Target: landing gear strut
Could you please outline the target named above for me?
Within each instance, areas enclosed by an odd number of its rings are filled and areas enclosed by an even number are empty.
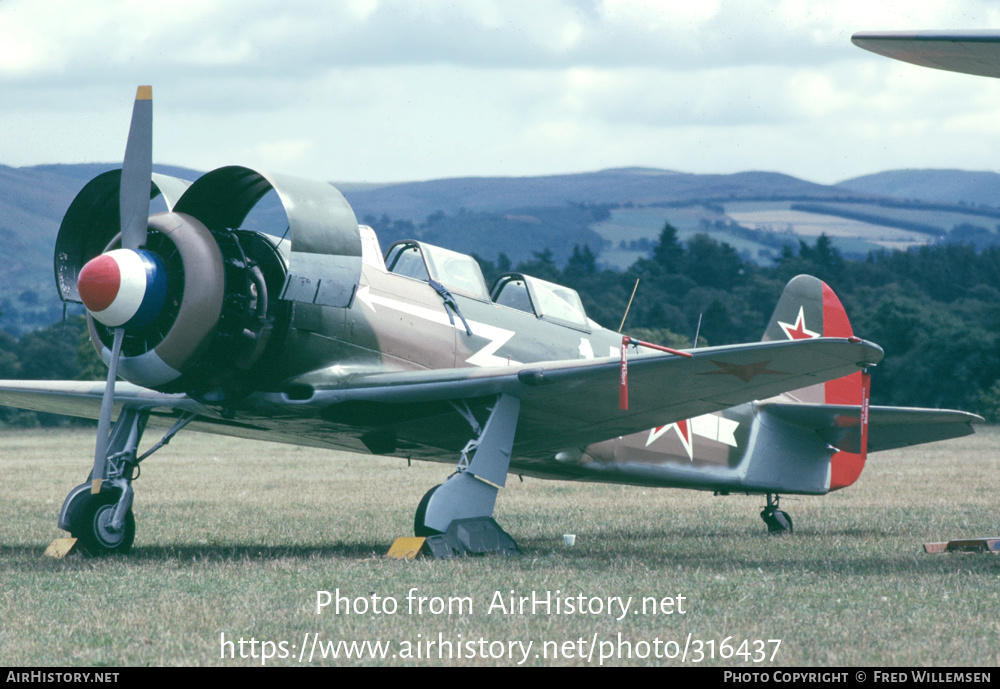
[[[149,413],[127,408],[122,410],[112,429],[103,453],[99,453],[87,481],[75,487],[67,497],[60,512],[59,527],[69,532],[92,555],[100,556],[130,551],[135,535],[135,522],[132,510],[133,491],[131,483],[137,464],[136,448],[146,426]]]
[[[147,423],[149,412],[125,408],[120,414],[111,432],[107,445],[106,455],[95,460],[95,464],[87,481],[75,487],[64,500],[59,519],[59,528],[68,531],[89,554],[97,556],[128,553],[135,538],[135,520],[132,510],[133,493],[132,482],[138,475],[138,467],[140,462],[169,442],[176,433],[194,419],[194,415],[183,416],[156,445],[142,455],[137,457],[137,447]]]
[[[429,491],[418,506],[414,521],[415,535],[426,537],[425,547],[437,558],[447,558],[465,554],[519,554],[516,542],[493,520],[492,515],[499,488],[504,486],[509,465],[520,406],[519,399],[501,393],[491,411],[489,418],[481,428],[470,412],[467,417],[478,437],[467,443],[455,473],[448,480]]]
[[[779,496],[776,494],[767,493],[767,505],[760,514],[761,517],[768,527],[769,534],[774,535],[779,535],[793,532],[793,525],[791,517],[785,512],[779,509]]]

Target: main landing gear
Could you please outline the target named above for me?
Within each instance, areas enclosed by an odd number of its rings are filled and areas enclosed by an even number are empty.
[[[774,535],[780,535],[793,532],[793,525],[791,517],[785,512],[779,509],[779,496],[776,494],[767,493],[767,505],[760,514],[761,517],[768,527],[769,534]]]
[[[420,502],[415,515],[414,530],[416,536],[425,537],[424,548],[438,558],[491,553],[502,554],[520,554],[516,542],[491,518],[498,492],[505,484],[520,407],[519,399],[502,393],[498,398],[486,422],[482,427],[467,408],[456,408],[469,422],[477,436],[463,449],[456,473],[443,483],[431,489]]]
[[[192,414],[181,417],[156,445],[141,456],[137,456],[137,447],[147,423],[149,412],[126,408],[122,410],[111,431],[105,456],[96,458],[94,466],[87,481],[75,487],[66,498],[60,511],[59,528],[68,531],[89,554],[96,556],[128,553],[133,545],[135,534],[135,521],[132,509],[133,494],[132,481],[139,476],[139,463],[171,440],[175,434],[196,417]]]
[[[86,492],[82,493],[73,515],[70,531],[88,553],[95,555],[106,555],[114,553],[124,553],[130,551],[135,535],[135,521],[131,506],[131,495],[126,501],[122,501],[123,493],[117,488],[103,490],[95,495],[90,493],[90,484],[85,484]],[[124,508],[124,518],[118,517],[120,503]],[[131,493],[131,486],[127,491]]]

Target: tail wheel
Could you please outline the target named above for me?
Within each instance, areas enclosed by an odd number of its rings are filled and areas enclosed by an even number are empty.
[[[770,535],[779,535],[787,533],[793,533],[793,520],[787,512],[780,510],[776,510],[769,513],[766,510],[761,513],[761,518],[765,521]]]
[[[789,534],[793,532],[793,524],[792,519],[788,513],[779,509],[779,501],[780,499],[778,495],[769,493],[767,496],[767,504],[760,514],[760,516],[767,526],[770,535],[776,535]]]
[[[122,529],[118,531],[112,530],[111,525],[121,493],[119,490],[103,491],[97,495],[90,495],[78,511],[71,533],[91,555],[100,556],[130,552],[135,536],[135,522],[132,510],[128,510]]]

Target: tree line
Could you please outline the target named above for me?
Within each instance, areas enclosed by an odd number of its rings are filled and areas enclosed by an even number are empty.
[[[561,266],[550,250],[534,251],[531,259],[514,263],[502,252],[494,261],[476,256],[488,281],[514,270],[572,287],[579,292],[589,316],[606,327],[618,330],[637,279],[639,283],[622,332],[671,346],[689,347],[698,331],[698,346],[759,341],[785,284],[797,274],[812,274],[828,283],[842,300],[856,334],[882,346],[887,355],[873,373],[872,399],[874,404],[953,408],[980,413],[992,422],[1000,422],[1000,247],[992,246],[978,251],[968,244],[936,244],[908,250],[874,252],[862,261],[843,258],[826,236],[783,249],[773,266],[759,266],[744,260],[731,246],[700,233],[681,243],[677,230],[667,224],[649,255],[621,273],[600,267],[589,245],[576,245],[566,263]],[[101,379],[107,372],[88,341],[83,317],[78,316],[17,338],[0,331],[0,379]],[[58,423],[57,418],[0,407],[0,423],[23,425]]]
[[[960,409],[982,414],[993,422],[1000,422],[1000,247],[992,246],[979,251],[967,244],[934,244],[904,251],[879,251],[860,261],[843,258],[824,234],[811,244],[800,240],[797,247],[785,246],[773,266],[759,266],[742,259],[732,247],[701,233],[682,243],[675,228],[666,224],[649,258],[639,260],[623,273],[600,268],[589,246],[577,246],[564,268],[557,267],[549,253],[542,252],[515,267],[519,271],[571,286],[579,292],[589,316],[606,327],[618,329],[637,279],[640,283],[623,328],[623,333],[656,338],[664,344],[691,347],[697,329],[700,346],[759,341],[785,284],[797,274],[811,274],[825,281],[842,300],[856,334],[882,346],[887,356],[873,372],[872,400],[874,404]],[[511,266],[503,254],[495,261],[479,259],[489,280]]]

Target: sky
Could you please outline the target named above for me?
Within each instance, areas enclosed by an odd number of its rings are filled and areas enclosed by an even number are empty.
[[[205,170],[231,164],[331,181],[386,182],[469,176],[530,176],[640,166],[705,174],[768,169],[824,184],[893,168],[997,169],[1000,165],[1000,80],[930,70],[889,60],[851,45],[852,33],[869,30],[1000,28],[1000,7],[992,0],[352,0],[0,0],[0,164],[17,167],[47,163],[108,162],[122,159],[136,85],[154,86],[154,162]]]

